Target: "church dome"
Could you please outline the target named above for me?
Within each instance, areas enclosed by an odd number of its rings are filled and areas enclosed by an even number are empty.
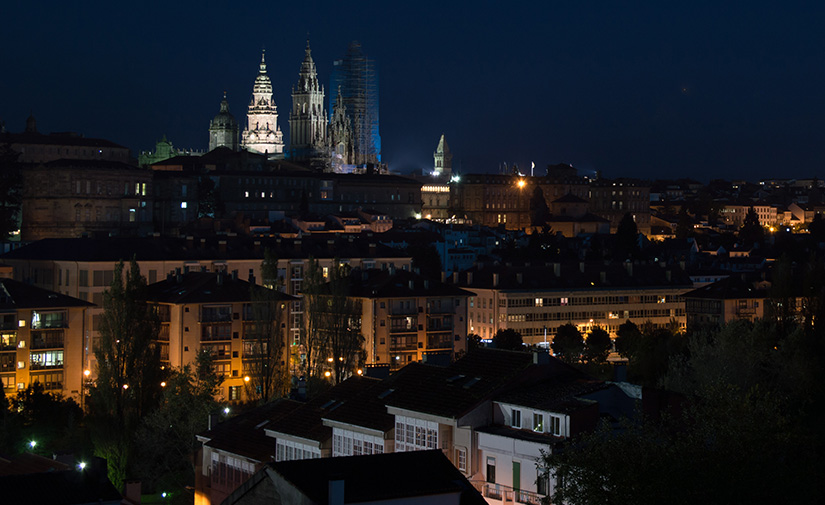
[[[211,120],[211,128],[237,128],[237,122],[233,115],[230,113],[227,99],[226,98],[226,92],[220,106],[220,112]]]

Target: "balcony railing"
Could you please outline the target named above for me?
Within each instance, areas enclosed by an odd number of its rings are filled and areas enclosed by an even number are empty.
[[[493,500],[498,500],[504,503],[519,503],[533,505],[541,505],[543,496],[533,492],[522,490],[516,490],[511,487],[483,481],[470,481],[476,490],[480,492],[484,498],[489,498]]]
[[[31,349],[37,349],[62,348],[64,347],[64,330],[51,330],[49,331],[32,331]]]

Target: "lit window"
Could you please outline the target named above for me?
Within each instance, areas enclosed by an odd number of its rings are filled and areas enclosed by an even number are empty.
[[[181,202],[180,206],[182,210],[187,208],[187,202]]]
[[[544,428],[543,424],[544,418],[543,414],[534,413],[533,418],[533,431],[539,432],[543,432]]]

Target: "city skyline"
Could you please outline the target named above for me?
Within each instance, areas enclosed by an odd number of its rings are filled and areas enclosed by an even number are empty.
[[[825,111],[820,85],[825,78],[824,36],[819,29],[825,9],[794,4],[771,8],[768,4],[663,6],[654,3],[632,8],[579,5],[526,7],[478,3],[471,9],[420,2],[411,7],[375,5],[341,6],[317,2],[301,6],[236,7],[231,11],[187,2],[156,8],[117,12],[92,4],[80,8],[57,5],[41,13],[25,5],[9,6],[8,17],[17,20],[1,37],[6,50],[2,60],[8,77],[0,85],[3,98],[0,118],[10,132],[22,131],[29,112],[37,118],[40,132],[71,130],[121,143],[136,153],[151,149],[164,134],[179,148],[206,149],[209,125],[226,90],[231,112],[243,123],[262,49],[267,49],[267,63],[286,141],[290,134],[286,114],[291,105],[290,90],[297,81],[307,37],[311,43],[321,83],[329,87],[332,62],[343,57],[350,42],[356,39],[380,70],[382,159],[395,171],[432,168],[432,154],[443,132],[454,154],[453,167],[456,172],[495,172],[504,163],[516,163],[527,174],[533,161],[539,176],[547,164],[570,163],[586,174],[597,170],[607,177],[675,177],[747,179],[815,176],[825,164],[825,151],[821,149]]]

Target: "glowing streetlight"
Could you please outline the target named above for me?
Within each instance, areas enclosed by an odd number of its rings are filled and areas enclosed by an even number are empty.
[[[326,360],[331,363],[332,362],[335,360],[331,357],[330,357]]]
[[[80,470],[84,470],[86,467],[87,466],[85,462],[80,462],[78,465],[78,469]]]
[[[363,370],[362,369],[358,369],[357,372],[358,375],[362,375],[363,374]]]
[[[244,379],[245,382],[249,382],[251,380],[249,376],[245,376]]]
[[[225,407],[224,410],[224,414],[228,415],[230,413],[230,409],[229,407]]]
[[[86,378],[88,379],[91,373],[92,372],[88,369],[85,369],[83,373]]]
[[[124,390],[128,390],[129,386],[128,384],[123,384],[123,386],[122,386]]]
[[[165,381],[163,381],[160,383],[161,387],[166,387],[166,385],[167,385]]]
[[[525,179],[519,179],[517,183],[517,187],[518,185],[519,189],[521,189],[525,187],[526,183],[524,180]]]
[[[29,443],[30,446],[33,450],[36,447],[37,443],[35,440],[31,440]]]
[[[329,377],[331,376],[331,372],[330,371],[326,371],[325,373],[325,377]]]

